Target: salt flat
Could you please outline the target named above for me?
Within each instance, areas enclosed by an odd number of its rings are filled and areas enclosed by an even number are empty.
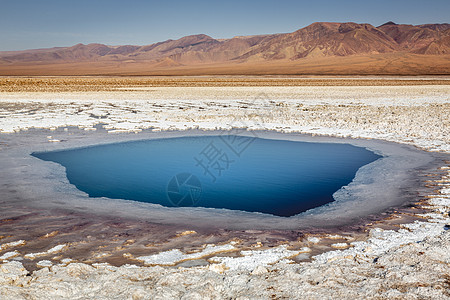
[[[130,256],[131,260],[154,262],[149,264],[171,265],[186,259],[206,258],[207,263],[199,266],[175,268],[155,266],[70,263],[54,257],[53,249],[59,245],[63,253],[72,246],[52,242],[52,236],[48,237],[48,247],[38,251],[25,251],[27,240],[4,236],[0,238],[0,256],[4,261],[0,266],[0,295],[11,298],[90,297],[106,298],[116,295],[138,299],[163,297],[212,298],[284,297],[291,298],[422,298],[445,299],[449,298],[450,255],[449,225],[450,167],[447,161],[437,169],[439,176],[430,177],[429,184],[433,192],[417,198],[418,213],[414,222],[398,225],[396,229],[383,229],[383,222],[370,228],[366,238],[355,241],[338,235],[335,248],[346,249],[325,252],[312,257],[312,261],[300,262],[293,258],[303,255],[309,257],[310,247],[294,248],[290,244],[234,251],[236,255],[220,255],[221,251],[227,252],[237,247],[235,242],[206,246],[191,253],[184,253],[176,248],[155,255]],[[353,86],[349,78],[347,86],[231,86],[207,87],[130,86],[126,90],[74,91],[52,92],[6,91],[0,92],[0,142],[15,133],[34,128],[49,129],[44,142],[51,146],[65,143],[58,135],[56,128],[74,126],[86,130],[88,136],[100,124],[111,134],[138,133],[150,129],[154,131],[195,130],[219,130],[239,127],[247,129],[386,140],[414,146],[428,151],[450,153],[450,84]],[[39,254],[43,260],[40,269],[29,276],[21,261],[32,254]],[[305,238],[304,242],[310,245],[330,237],[322,235]],[[0,151],[7,151],[9,144],[0,143]],[[43,256],[47,252],[53,256]]]
[[[246,127],[250,129],[264,129],[282,131],[384,139],[414,144],[427,149],[448,150],[450,136],[449,132],[450,108],[450,85],[420,86],[368,86],[260,87],[152,87],[137,91],[132,88],[128,91],[59,93],[38,93],[6,92],[0,94],[0,132],[10,132],[31,128],[55,128],[65,126],[77,126],[90,130],[96,124],[102,123],[110,131],[125,131],[134,132],[150,128],[154,130],[219,129],[228,129],[232,127]]]

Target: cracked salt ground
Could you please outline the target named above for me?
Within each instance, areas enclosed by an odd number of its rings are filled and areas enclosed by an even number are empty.
[[[321,88],[313,87],[291,88],[272,87],[256,88],[240,88],[238,95],[243,99],[247,98],[245,110],[238,101],[233,100],[236,88],[208,89],[193,88],[191,93],[179,94],[179,90],[160,88],[160,93],[144,94],[99,93],[93,95],[89,93],[76,95],[72,94],[35,94],[36,99],[28,100],[30,94],[2,94],[0,100],[7,107],[0,109],[0,114],[8,117],[0,119],[0,131],[5,133],[34,128],[55,128],[69,126],[76,126],[93,131],[94,126],[101,123],[110,133],[125,132],[137,132],[150,128],[156,131],[171,130],[202,129],[206,130],[229,129],[233,126],[244,127],[251,129],[265,129],[286,132],[297,132],[349,137],[375,138],[411,144],[434,151],[450,151],[450,145],[450,115],[448,86],[408,87],[385,87],[380,95],[380,88],[358,87],[333,87]],[[36,108],[32,115],[17,110],[12,112],[7,108],[10,103]],[[255,99],[254,95],[262,92],[266,93],[270,99],[281,99],[276,101],[265,99]],[[205,100],[204,96],[209,95],[217,100]],[[230,94],[225,100],[220,92]],[[129,100],[122,100],[126,94]],[[189,97],[195,99],[195,106],[192,101]],[[236,117],[241,121],[236,124]],[[259,116],[256,120],[253,116]]]
[[[48,250],[44,252],[34,253],[26,254],[24,257],[28,259],[34,259],[40,256],[43,256],[51,254],[55,254],[60,252],[67,248],[67,245],[63,244],[65,245],[59,245],[55,246]]]
[[[42,299],[50,297],[86,298],[93,297],[104,299],[119,295],[136,299],[166,297],[209,298],[225,298],[230,297],[246,299],[250,295],[260,298],[275,297],[302,298],[408,298],[449,299],[450,233],[444,228],[450,221],[448,213],[450,206],[450,180],[445,176],[441,178],[442,187],[423,204],[431,211],[423,216],[425,220],[403,225],[398,231],[373,228],[366,241],[351,242],[352,248],[327,252],[313,257],[313,262],[293,263],[288,257],[309,250],[293,251],[284,246],[263,250],[241,251],[241,257],[212,257],[210,266],[175,269],[159,267],[141,267],[130,265],[116,267],[106,264],[96,264],[92,265],[73,263],[68,259],[57,265],[45,260],[37,262],[43,268],[30,275],[20,262],[5,260],[0,266],[0,296],[10,299]],[[185,254],[173,251],[146,257],[151,263],[170,263],[183,259],[196,259],[203,254]],[[204,248],[204,254],[233,249],[232,244],[220,246],[209,245]],[[8,249],[22,244],[17,242],[13,246],[9,243]],[[314,237],[310,237],[311,242],[318,242]]]
[[[180,250],[176,249],[171,250],[157,254],[149,256],[145,256],[137,257],[136,260],[142,261],[148,265],[174,265],[182,261],[189,260],[198,259],[213,254],[223,252],[234,251],[237,249],[231,244],[217,246],[215,245],[206,245],[202,251],[194,253],[188,254],[183,254]]]

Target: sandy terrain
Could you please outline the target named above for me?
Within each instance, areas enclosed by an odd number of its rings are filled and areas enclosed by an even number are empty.
[[[153,237],[155,244],[145,247],[139,239],[139,225],[120,220],[103,220],[99,226],[80,215],[32,213],[4,198],[0,199],[4,208],[0,217],[0,297],[19,299],[39,299],[60,297],[97,298],[237,298],[241,299],[258,298],[367,298],[448,299],[450,271],[449,241],[450,175],[448,162],[442,162],[440,166],[424,174],[427,187],[415,192],[417,201],[407,209],[395,211],[366,223],[350,234],[344,231],[290,236],[274,232],[262,234],[250,231],[237,234],[223,231],[221,236],[204,232],[193,232],[191,228],[166,228]],[[51,149],[95,136],[99,123],[108,132],[126,135],[150,129],[154,131],[195,129],[216,130],[240,127],[252,129],[389,140],[444,154],[450,152],[450,87],[448,78],[355,78],[228,78],[1,78],[0,90],[0,155],[23,147],[32,152],[34,146],[25,144],[35,135]],[[18,164],[7,166],[19,174],[26,174],[29,163],[18,154]],[[83,244],[96,247],[85,251],[99,259],[82,262]],[[202,242],[187,249],[182,246],[198,238]],[[80,127],[72,136],[61,128]],[[162,248],[151,248],[163,241],[170,241]],[[72,230],[83,235],[81,241],[71,234]],[[109,245],[98,243],[100,238],[112,241]],[[114,257],[122,254],[122,262],[117,257],[109,261],[103,257]],[[64,228],[56,219],[68,220]],[[156,228],[144,223],[148,233]],[[8,234],[16,226],[24,230]],[[97,234],[106,223],[103,237]],[[47,130],[35,134],[34,127]],[[42,224],[46,222],[39,231],[33,224]],[[114,231],[124,234],[110,238]],[[24,195],[18,186],[15,195]],[[25,228],[34,228],[27,237]],[[92,238],[88,236],[90,231],[96,231]]]
[[[450,61],[448,54],[438,55],[421,55],[406,53],[386,53],[382,54],[322,57],[314,57],[297,60],[253,61],[244,62],[234,61],[211,63],[199,63],[191,65],[174,66],[170,65],[166,66],[154,62],[138,61],[107,61],[73,62],[48,63],[44,62],[18,63],[11,64],[7,62],[0,62],[0,75],[11,76],[76,76],[91,75],[130,76],[142,75],[146,76],[153,75],[171,76],[224,75],[269,75],[273,74],[282,75],[381,75],[449,75]]]
[[[92,77],[87,76],[75,77],[59,77],[55,76],[37,77],[0,77],[0,93],[15,92],[81,92],[136,91],[144,88],[161,87],[256,87],[270,87],[323,86],[401,86],[448,85],[450,81],[450,76],[407,77],[355,76],[344,77],[308,76],[227,76],[199,76],[195,77],[189,76],[162,76],[144,77],[140,76],[130,77]],[[225,95],[217,93],[217,97]],[[174,92],[173,88],[170,92]]]

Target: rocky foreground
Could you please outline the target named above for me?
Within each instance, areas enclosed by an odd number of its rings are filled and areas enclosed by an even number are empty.
[[[142,267],[127,265],[116,267],[106,264],[89,265],[80,263],[61,264],[43,268],[30,274],[19,261],[7,261],[0,265],[0,297],[4,299],[56,299],[60,298],[83,299],[168,299],[172,298],[191,299],[227,298],[246,299],[264,298],[329,299],[343,298],[348,299],[450,299],[450,246],[449,215],[450,203],[449,174],[444,177],[446,187],[438,194],[432,196],[426,205],[433,211],[423,216],[426,220],[404,225],[399,231],[376,229],[371,230],[368,241],[351,243],[352,247],[348,249],[329,252],[316,256],[312,262],[294,263],[288,259],[282,260],[272,265],[265,263],[264,256],[259,253],[250,261],[237,258],[235,264],[212,264],[208,266],[185,268],[170,268],[158,266]]]

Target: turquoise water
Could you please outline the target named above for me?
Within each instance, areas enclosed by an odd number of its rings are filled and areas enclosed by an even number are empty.
[[[188,206],[237,210],[264,213],[287,217],[333,201],[333,193],[353,180],[357,171],[360,167],[377,160],[379,156],[368,150],[348,144],[300,142],[228,135],[214,136],[186,137],[138,141],[95,146],[77,149],[32,154],[43,160],[57,162],[65,167],[68,180],[80,190],[86,192],[91,197],[105,197],[132,200],[157,204],[169,207]]]

